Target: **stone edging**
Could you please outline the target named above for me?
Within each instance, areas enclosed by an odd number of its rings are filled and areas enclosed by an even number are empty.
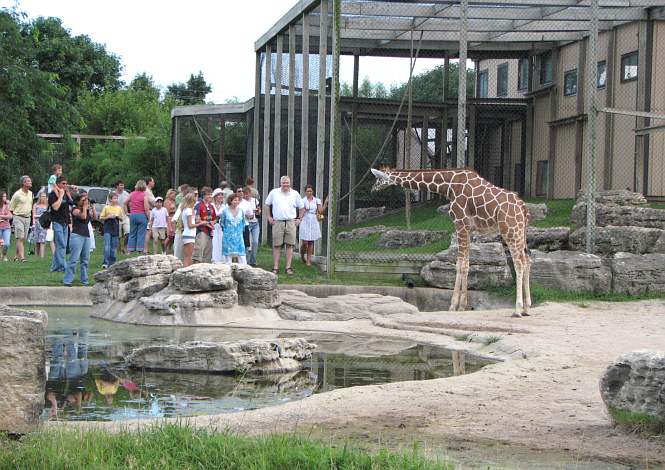
[[[90,287],[81,286],[77,287],[51,286],[32,286],[28,287],[0,287],[0,295],[1,303],[12,306],[91,306],[92,304],[89,297]]]

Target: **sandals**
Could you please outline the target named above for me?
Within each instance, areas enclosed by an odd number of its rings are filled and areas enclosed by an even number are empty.
[[[294,270],[290,267],[289,267],[285,268],[285,270],[286,274],[290,275],[294,275],[295,274]]]
[[[275,268],[274,270],[273,268],[271,272],[276,275],[279,273],[279,269]]]

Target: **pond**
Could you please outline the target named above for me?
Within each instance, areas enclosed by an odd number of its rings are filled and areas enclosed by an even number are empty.
[[[270,406],[338,388],[410,380],[423,380],[475,372],[488,363],[475,357],[437,347],[390,339],[331,333],[221,328],[156,327],[119,324],[91,318],[85,309],[48,308],[49,322],[47,334],[47,382],[43,419],[109,421],[141,418],[190,416],[234,412]],[[233,341],[255,338],[295,337],[302,337],[318,345],[312,358],[304,362],[304,370],[293,373],[255,377],[217,374],[160,372],[129,369],[123,359],[135,348],[148,345],[182,343],[188,341]]]

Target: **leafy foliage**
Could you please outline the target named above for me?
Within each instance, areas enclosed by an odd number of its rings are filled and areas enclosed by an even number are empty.
[[[205,104],[205,96],[211,92],[212,88],[205,80],[201,71],[196,76],[192,74],[186,83],[175,83],[167,87],[167,97],[172,97],[178,104],[187,105]]]

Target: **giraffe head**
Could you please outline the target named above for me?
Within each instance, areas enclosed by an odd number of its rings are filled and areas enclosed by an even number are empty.
[[[384,172],[376,169],[371,169],[372,172],[377,179],[371,190],[373,192],[382,190],[389,186],[393,185],[397,185],[395,178]]]

